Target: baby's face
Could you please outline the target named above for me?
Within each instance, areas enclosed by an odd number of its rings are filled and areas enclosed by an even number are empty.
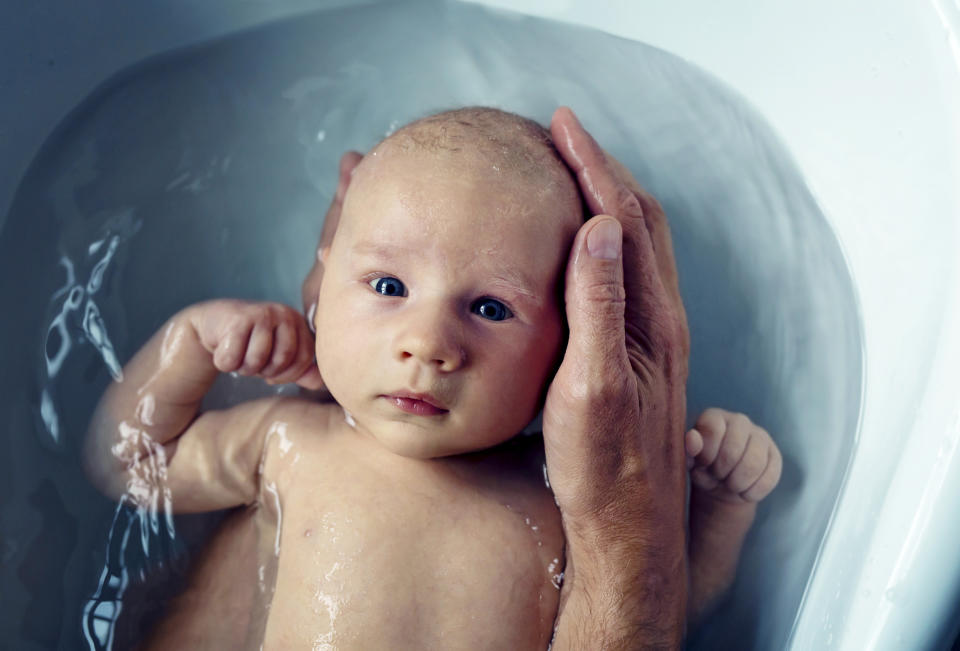
[[[325,268],[316,315],[318,365],[329,391],[354,418],[357,427],[397,454],[426,459],[489,448],[514,436],[537,414],[546,384],[557,361],[564,338],[559,289],[570,245],[581,220],[576,194],[567,188],[552,192],[506,177],[487,161],[468,153],[405,152],[383,145],[358,166],[344,201],[340,224],[324,263]]]

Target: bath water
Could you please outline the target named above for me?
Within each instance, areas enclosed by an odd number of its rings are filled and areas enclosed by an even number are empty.
[[[299,283],[311,264],[322,218],[335,186],[338,158],[345,149],[364,150],[401,124],[431,112],[466,105],[492,105],[546,122],[557,105],[571,105],[587,127],[664,205],[672,231],[692,339],[688,408],[691,416],[711,405],[744,412],[771,432],[784,454],[781,485],[761,506],[732,595],[691,646],[775,649],[786,642],[855,444],[862,365],[856,301],[840,247],[792,160],[763,118],[721,82],[669,53],[590,30],[455,3],[415,2],[335,9],[276,23],[145,61],[107,79],[52,132],[19,187],[0,236],[0,304],[4,305],[1,419],[8,433],[0,444],[0,633],[17,648],[124,648],[156,616],[182,579],[189,558],[211,526],[210,517],[165,518],[161,509],[118,507],[93,491],[77,461],[86,423],[100,394],[140,345],[173,313],[191,302],[225,296],[299,303]],[[221,405],[262,393],[260,386],[226,379],[214,400]]]

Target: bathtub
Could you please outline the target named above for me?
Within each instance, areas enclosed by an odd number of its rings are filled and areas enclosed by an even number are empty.
[[[747,412],[771,431],[785,454],[784,481],[760,509],[731,597],[689,642],[698,648],[889,649],[949,648],[960,626],[960,454],[960,269],[955,252],[960,249],[960,11],[951,0],[791,3],[681,1],[588,3],[571,0],[488,1],[489,6],[301,0],[128,3],[108,0],[81,8],[45,2],[0,9],[0,246],[3,318],[0,466],[0,634],[19,648],[83,648],[83,614],[111,610],[92,598],[115,569],[117,545],[129,543],[115,509],[87,486],[76,463],[77,442],[97,396],[140,342],[172,311],[193,299],[228,295],[296,301],[341,150],[371,146],[381,132],[444,103],[494,103],[545,120],[557,102],[570,103],[605,146],[663,201],[671,220],[692,334],[690,411],[714,405]],[[177,539],[151,540],[146,558],[177,559],[204,535],[206,523],[185,519],[176,523]],[[309,45],[310,29],[331,42],[355,29],[358,60]],[[247,152],[246,134],[281,109],[290,122]],[[275,253],[250,265],[222,252],[257,250],[268,238]],[[293,176],[247,167],[254,157],[297,169]],[[134,584],[158,565],[145,561],[122,575]],[[436,71],[470,81],[437,91]],[[267,199],[248,194],[251,179],[271,190]],[[263,87],[283,98],[276,107],[255,95]],[[312,54],[329,68],[297,70]],[[342,102],[316,108],[332,87]],[[262,223],[273,214],[285,216],[283,230]],[[387,76],[391,57],[408,64]],[[227,212],[254,221],[234,225]],[[528,17],[496,11],[498,3]]]

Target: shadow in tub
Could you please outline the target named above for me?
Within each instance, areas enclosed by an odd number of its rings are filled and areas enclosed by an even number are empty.
[[[854,447],[861,386],[860,325],[853,288],[839,245],[792,160],[760,116],[730,88],[669,53],[590,30],[454,3],[414,2],[334,9],[270,25],[144,61],[111,77],[71,113],[48,139],[21,182],[0,238],[2,274],[1,302],[16,309],[18,318],[5,322],[3,392],[2,421],[10,424],[0,474],[13,473],[13,490],[0,498],[6,546],[0,571],[11,639],[20,639],[11,622],[48,604],[16,575],[45,554],[63,556],[63,597],[58,608],[61,647],[82,646],[81,619],[106,567],[107,543],[116,510],[88,487],[77,462],[78,447],[96,399],[130,356],[168,316],[188,303],[221,295],[298,303],[299,282],[310,264],[342,150],[367,148],[398,125],[432,111],[469,104],[495,105],[546,122],[557,104],[571,105],[599,140],[664,204],[672,229],[693,342],[688,400],[691,418],[708,405],[741,411],[769,430],[782,449],[786,467],[780,488],[763,504],[746,546],[736,586],[716,616],[691,641],[692,647],[777,648],[787,640]],[[46,517],[76,519],[77,541],[70,550],[25,550],[41,529],[27,502],[47,481],[57,488],[67,516],[52,507]],[[178,518],[174,543],[186,534]]]

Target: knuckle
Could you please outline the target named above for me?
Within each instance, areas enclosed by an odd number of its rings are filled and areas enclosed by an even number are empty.
[[[721,446],[714,464],[715,467],[720,470],[728,470],[736,465],[739,460],[738,451],[730,446]]]
[[[292,341],[286,340],[282,345],[277,352],[278,352],[281,362],[287,364],[297,358],[298,350],[295,343]]]
[[[728,418],[729,428],[740,433],[747,432],[751,429],[752,424],[749,418],[744,413],[733,413]]]
[[[754,480],[760,478],[767,466],[767,460],[765,456],[757,455],[749,455],[741,461],[741,465],[743,470],[743,474],[747,477]]]
[[[689,337],[689,332],[685,314],[682,309],[672,309],[664,310],[664,314],[661,320],[663,334],[670,347],[688,355],[690,346]]]
[[[697,429],[706,437],[712,438],[724,434],[725,428],[724,411],[718,408],[708,408],[698,417],[696,425]]]
[[[767,431],[767,430],[760,426],[753,423],[753,435],[766,442],[772,443],[772,438]]]
[[[572,385],[570,395],[571,401],[590,413],[596,410],[608,411],[615,406],[636,400],[635,387],[631,396],[631,383],[627,373],[611,372],[610,366],[604,365],[591,369],[585,369],[585,373],[579,374],[579,380]]]
[[[774,485],[778,482],[782,474],[783,464],[782,456],[778,449],[774,447],[771,452],[770,462],[766,469],[770,476],[771,480]]]
[[[298,363],[302,363],[308,361],[312,361],[314,357],[315,353],[312,343],[312,340],[308,341],[302,339],[298,341],[301,344],[297,346],[295,351]]]
[[[775,485],[775,481],[770,477],[764,475],[751,485],[740,491],[742,498],[754,501],[759,501],[768,495],[773,489]]]
[[[648,210],[651,213],[660,219],[664,219],[665,213],[659,201],[652,195],[645,191],[642,194],[645,206]]]
[[[610,274],[604,271],[587,275],[582,281],[583,296],[588,305],[611,304],[618,306],[621,310],[626,302],[626,292],[622,283],[609,281]]]
[[[260,368],[267,362],[270,352],[266,347],[258,346],[251,346],[247,351],[245,359],[245,365],[255,370]]]
[[[297,345],[296,332],[286,325],[281,325],[278,329],[276,341],[274,345],[274,355],[277,357],[291,357],[297,351]]]
[[[616,196],[616,204],[625,216],[636,217],[643,217],[644,213],[643,206],[634,192],[628,185],[621,181],[617,183]]]
[[[238,352],[226,346],[220,346],[214,354],[214,363],[216,368],[223,372],[233,372],[238,368],[242,360]]]
[[[251,317],[252,320],[257,326],[269,328],[273,327],[276,321],[273,309],[269,304],[259,304],[254,306]]]
[[[651,347],[658,359],[662,360],[665,365],[669,364],[672,368],[685,369],[690,349],[689,334],[686,324],[685,316],[677,311],[666,301],[658,300],[655,307],[651,308],[641,319],[647,326],[648,332],[647,337],[651,343]]]

